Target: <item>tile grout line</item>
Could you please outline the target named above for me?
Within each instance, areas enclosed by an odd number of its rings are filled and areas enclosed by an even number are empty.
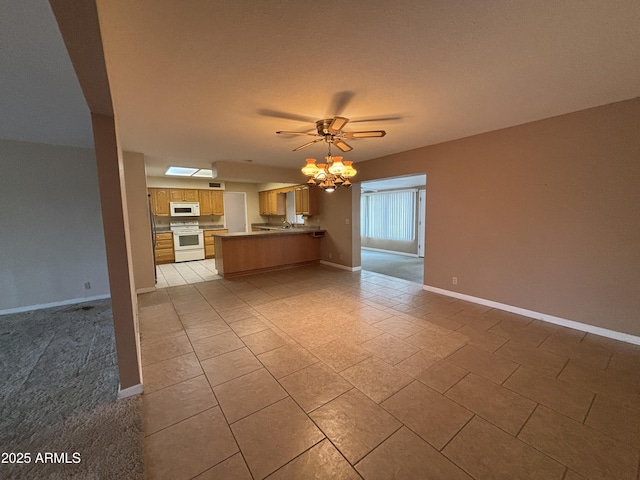
[[[261,299],[259,303],[256,303],[256,299],[254,295],[244,294],[240,295],[236,293],[237,289],[231,290],[223,283],[222,286],[226,287],[226,291],[242,301],[242,303],[250,307],[255,308],[255,307],[264,303],[269,303],[272,301],[278,300],[283,297],[281,297],[276,295],[271,295],[272,298],[273,296],[273,300],[264,300],[264,302]],[[251,353],[263,366],[271,376],[281,388],[284,388],[280,382],[282,378],[286,378],[286,376],[282,377],[280,380],[276,379],[273,375],[269,370],[268,368],[264,367],[264,364],[262,362],[255,353],[253,353],[244,340],[243,337],[238,336],[236,332],[232,329],[231,329],[234,333],[240,339],[242,343]],[[393,298],[398,298],[399,303],[394,305],[405,305],[408,303],[407,302],[411,301],[410,297],[408,297],[409,293],[409,292],[405,293],[404,294],[402,290],[398,290],[399,294],[397,294],[393,295]],[[520,435],[535,413],[542,404],[539,403],[534,401],[536,405],[531,413],[527,419],[516,434],[515,436],[516,440],[519,434]],[[400,427],[397,429],[391,434],[384,439],[357,462],[361,461],[369,455],[383,443],[391,436],[397,432],[403,426],[407,426],[403,423],[405,422],[400,421]],[[474,414],[469,421],[466,422],[451,438],[443,447],[440,451],[440,452],[445,449],[448,444],[455,438],[459,435],[460,431],[462,431],[471,420],[477,416],[478,415]],[[310,354],[315,356],[311,351],[310,349],[305,347],[283,330],[282,331],[293,341],[293,345],[295,345],[299,347]],[[503,385],[507,381],[518,371],[523,367],[522,365],[518,364],[517,368],[507,376],[507,378],[498,386],[503,386],[504,389],[505,388],[506,388],[511,391],[508,387],[504,387]],[[314,423],[318,429],[322,432],[322,428],[321,430],[310,417],[310,413],[314,411],[313,410],[309,413],[305,412],[290,394],[286,398],[291,398],[294,403],[305,413],[306,417]],[[582,425],[585,422],[592,409],[595,402],[595,400],[596,394],[594,393],[592,398],[591,401],[589,408],[582,421]],[[565,371],[570,362],[571,358],[568,358],[564,363],[563,367],[560,370],[556,375],[557,376],[553,377],[549,376],[549,378],[552,378],[559,379],[558,377]],[[448,399],[445,395],[447,391],[448,391],[465,378],[469,375],[468,371],[462,378],[456,381],[453,385],[449,386],[443,393],[437,392],[441,395]],[[252,288],[260,292],[267,292],[260,286],[262,285],[264,286],[265,284],[261,282],[254,282],[256,283],[252,283]],[[277,471],[285,465],[289,464],[292,461],[296,458],[305,453],[315,446],[317,446],[322,440],[319,441],[297,456],[290,460],[282,466],[277,469],[276,471]],[[215,312],[219,315],[220,314],[219,312],[210,301],[211,295],[207,296],[206,296],[202,293],[204,292],[199,290],[199,292],[209,304],[213,307]],[[391,310],[389,308],[384,306],[384,304],[377,304],[371,307],[374,308],[379,309],[382,311],[387,311]],[[400,311],[402,310],[397,310],[395,311],[397,312],[392,315],[400,315],[402,316],[407,315],[410,317],[415,317],[415,312],[413,314],[411,313],[407,313]],[[267,318],[270,321],[267,325],[269,329],[274,330],[272,329],[277,328],[281,330],[279,326]],[[326,366],[333,372],[334,372],[344,379],[340,373],[341,372],[336,372],[321,359],[319,359],[321,365]],[[550,456],[545,453],[532,446],[525,442],[523,442],[531,448],[537,451],[546,457],[551,458]],[[213,392],[213,388],[210,383],[208,377],[206,377],[206,374],[207,373],[203,373],[207,379],[207,381],[214,397],[215,399],[215,392]],[[557,462],[564,466],[565,470],[563,476],[565,478],[568,474],[568,468],[560,462],[554,459]],[[193,347],[192,338],[187,335],[188,340],[191,346],[194,351],[193,353],[195,354],[195,350]],[[230,429],[230,426],[219,403],[218,401],[218,404],[227,424]],[[343,286],[350,286],[347,288],[353,288],[351,287],[352,283],[350,282],[344,282],[344,285],[340,284]],[[202,369],[201,360],[197,355],[196,353],[196,357],[201,368],[203,372],[204,372],[204,369]],[[607,367],[611,362],[613,358],[611,354],[608,357]],[[183,331],[186,331],[184,324],[183,325],[182,320],[179,315],[178,317],[183,327]],[[324,439],[328,440],[333,446],[333,443],[325,434]],[[365,361],[367,359],[364,359],[354,364],[354,366]],[[551,335],[547,335],[544,340],[540,343],[544,343],[550,336]],[[275,347],[274,349],[268,350],[265,352],[260,352],[262,353],[266,353],[275,349],[279,348],[280,347]],[[639,461],[638,470],[637,472],[640,476],[640,463]],[[404,299],[400,299],[399,297],[404,295],[408,296]],[[444,358],[448,358],[456,352],[452,352],[446,357]],[[340,450],[336,448],[336,449],[340,455],[344,458],[344,457],[340,451]],[[421,383],[422,384],[423,383],[418,380],[412,377],[412,381],[417,381]],[[221,316],[224,322],[228,325],[230,325],[225,319]],[[362,307],[366,308],[367,304],[366,303],[362,303]],[[387,399],[389,398],[397,393],[398,392],[396,392],[388,396]],[[298,371],[303,370],[301,369],[294,372],[292,372],[288,375],[296,373]],[[513,437],[512,433],[506,432],[509,436]],[[239,454],[240,452],[243,459],[244,459],[244,455],[243,457],[242,452],[239,448]],[[330,402],[324,402],[326,403],[316,408],[320,408],[324,405]],[[354,295],[358,295],[357,291],[354,290]],[[380,406],[383,406],[379,404],[386,399],[380,402],[380,403],[376,402],[375,403]],[[548,407],[545,406],[545,408],[551,408],[549,409],[555,411],[555,409]],[[234,441],[236,441],[236,445],[239,447],[234,435]],[[567,416],[560,412],[556,412],[564,416]],[[173,305],[173,300],[170,300],[172,304],[175,309],[175,305]],[[418,353],[423,351],[423,349],[419,349]],[[280,401],[285,399],[281,399],[273,403],[277,403],[279,401]],[[463,327],[464,325],[463,323],[458,329]],[[401,390],[407,386],[405,385],[399,390]],[[464,347],[464,345],[462,345],[458,350]],[[398,367],[392,365],[393,369]],[[264,407],[261,409],[257,411],[259,411],[268,407]],[[494,425],[492,422],[488,422],[489,424]],[[410,431],[414,431],[410,429],[412,428],[407,427]],[[240,379],[243,375],[239,376],[241,377],[235,377]],[[350,391],[356,387],[351,387],[353,388],[347,391]],[[355,464],[351,466],[355,469]],[[213,358],[218,355],[214,355],[214,357],[210,357],[208,358]],[[507,339],[507,342],[511,340],[513,339]],[[241,420],[242,419],[237,419],[236,422]],[[245,464],[248,465],[245,458]],[[385,301],[386,304],[391,303]],[[227,311],[226,307],[223,311]],[[346,367],[344,370],[351,367]],[[513,392],[519,395],[521,395],[516,392]],[[286,389],[283,390],[288,393]],[[533,347],[535,348],[539,348],[539,344],[538,347]],[[242,293],[245,290],[241,290]],[[249,301],[248,301],[244,299],[249,299]],[[392,311],[395,308],[391,308]],[[246,338],[249,335],[245,335]],[[405,340],[401,339],[399,340],[403,341]],[[341,395],[343,395],[347,392],[345,392]],[[525,395],[524,398],[528,398]],[[329,401],[332,401],[336,399],[333,399]],[[219,462],[215,465],[217,465],[221,462]],[[421,437],[418,435],[419,438],[423,438]],[[347,461],[350,465],[352,464]],[[582,340],[580,341],[584,340],[584,336]],[[428,385],[426,387],[430,388]],[[396,417],[392,415],[395,419]],[[502,429],[498,427],[501,431]],[[359,475],[357,471],[355,472]],[[416,297],[418,296],[414,296],[414,298]],[[356,310],[358,309],[354,309],[354,311]],[[498,347],[498,349],[500,348],[502,347]],[[376,356],[376,358],[380,358],[378,357]],[[225,383],[227,382],[223,382],[223,384]],[[168,387],[164,387],[162,388],[166,388]],[[339,395],[338,397],[335,398],[339,398]],[[640,480],[640,478],[637,479]],[[197,286],[196,289],[198,288]],[[250,301],[251,303],[248,302]],[[233,309],[228,309],[231,310]],[[206,337],[209,338],[211,337]],[[227,353],[229,352],[224,352]],[[306,368],[308,367],[303,367]],[[606,366],[605,369],[606,371]],[[350,381],[349,384],[351,383]],[[456,403],[458,402],[453,402]],[[211,407],[214,408],[216,407]],[[245,418],[247,417],[242,417]]]

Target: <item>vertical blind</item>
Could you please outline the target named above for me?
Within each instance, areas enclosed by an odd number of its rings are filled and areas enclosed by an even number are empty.
[[[361,196],[361,237],[394,240],[411,241],[415,240],[416,231],[416,191],[405,191],[384,192],[376,193],[366,193]]]

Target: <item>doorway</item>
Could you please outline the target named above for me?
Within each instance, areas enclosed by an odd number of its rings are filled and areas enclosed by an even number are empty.
[[[424,277],[426,198],[426,174],[362,182],[361,187],[362,196],[361,203],[361,266],[363,271],[370,271],[422,284]]]
[[[237,232],[247,232],[247,219],[246,196],[246,192],[225,192],[223,193],[224,207],[224,223],[225,227],[230,233]]]

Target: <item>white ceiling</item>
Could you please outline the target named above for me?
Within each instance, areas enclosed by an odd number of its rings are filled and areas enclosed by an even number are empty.
[[[146,154],[149,174],[161,174],[169,164],[206,168],[220,160],[282,166],[301,166],[306,156],[323,157],[327,148],[319,143],[299,152],[290,151],[310,137],[277,137],[275,130],[313,131],[315,120],[340,114],[353,120],[343,130],[386,129],[385,138],[348,140],[355,149],[344,156],[357,162],[397,152],[640,96],[640,3],[636,0],[540,0],[535,2],[507,0],[476,1],[374,0],[333,3],[283,0],[253,1],[97,0],[122,148]],[[0,58],[4,72],[0,86],[0,137],[87,146],[92,141],[86,108],[78,100],[80,92],[46,0],[3,0],[0,4]]]

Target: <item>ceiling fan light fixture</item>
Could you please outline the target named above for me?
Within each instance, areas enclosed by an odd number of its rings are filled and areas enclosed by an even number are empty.
[[[306,183],[310,186],[315,186],[327,192],[332,192],[343,185],[348,189],[351,185],[349,178],[353,177],[357,172],[352,165],[353,161],[343,161],[343,156],[333,157],[330,151],[325,158],[326,163],[319,164],[315,165],[316,159],[307,158],[305,166],[300,170],[309,177]]]
[[[316,133],[293,131],[276,131],[276,134],[287,135],[298,135],[318,137],[317,139],[306,143],[292,150],[297,151],[307,147],[315,143],[324,141],[329,144],[333,144],[343,152],[351,151],[353,148],[342,139],[352,139],[374,137],[383,137],[387,133],[383,130],[346,132],[342,132],[342,128],[351,120],[345,117],[336,116],[331,119],[324,119],[316,121]]]

